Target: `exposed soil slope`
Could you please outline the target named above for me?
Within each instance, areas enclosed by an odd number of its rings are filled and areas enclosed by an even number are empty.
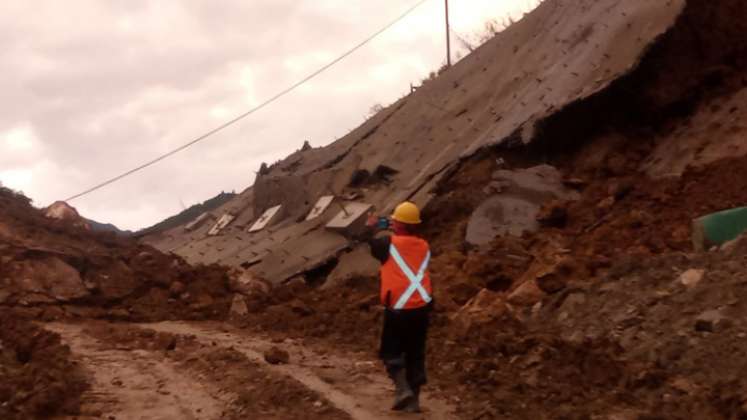
[[[0,304],[27,315],[49,319],[71,316],[145,320],[225,317],[230,304],[229,275],[227,269],[215,266],[190,267],[179,257],[164,254],[151,247],[139,244],[132,239],[119,237],[111,233],[97,233],[75,226],[71,221],[47,219],[24,198],[6,189],[0,190]]]

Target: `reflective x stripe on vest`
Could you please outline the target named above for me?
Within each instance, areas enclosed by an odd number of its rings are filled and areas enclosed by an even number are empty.
[[[410,285],[400,297],[394,306],[394,309],[403,309],[412,295],[417,291],[419,292],[424,302],[429,303],[431,298],[423,287],[421,283],[429,263],[431,254],[429,250],[418,271],[417,275],[413,273],[411,269],[401,256],[394,244],[391,244],[390,249],[390,255],[394,260],[399,268],[410,281]]]

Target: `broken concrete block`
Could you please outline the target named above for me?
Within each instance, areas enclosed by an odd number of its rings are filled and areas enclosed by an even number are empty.
[[[281,213],[282,205],[277,205],[266,210],[263,214],[247,231],[251,233],[259,231],[270,225],[275,222],[281,217]]]
[[[370,278],[377,278],[380,264],[370,253],[370,249],[368,245],[364,244],[357,247],[352,251],[341,256],[337,264],[324,283],[321,287],[322,290],[333,288],[344,284],[351,279],[359,278],[363,279]]]
[[[688,288],[692,288],[698,285],[702,279],[706,271],[702,269],[689,269],[680,276],[678,280],[682,285]]]
[[[539,227],[536,217],[540,209],[539,205],[530,202],[520,198],[505,196],[497,196],[484,201],[473,213],[468,224],[466,234],[466,241],[473,245],[486,245],[499,236],[505,235],[520,236],[525,232],[535,232]]]
[[[322,215],[331,204],[335,198],[334,196],[322,196],[317,202],[308,215],[307,214],[306,220],[312,220]]]
[[[329,229],[348,235],[353,235],[366,228],[365,225],[367,220],[368,214],[372,207],[371,204],[356,202],[342,204],[344,209],[342,210],[325,226]]]
[[[493,182],[500,184],[501,193],[484,201],[472,214],[467,229],[466,241],[473,245],[484,245],[490,243],[494,238],[505,235],[520,236],[525,232],[534,232],[540,227],[537,219],[541,206],[554,200],[566,201],[579,199],[578,192],[570,190],[564,185],[559,170],[546,164],[531,168],[515,170],[498,170],[492,176]],[[555,222],[562,221],[563,214],[558,213]]]
[[[208,235],[213,236],[217,235],[236,218],[234,216],[228,213],[227,213],[222,216],[214,226],[209,230]]]
[[[735,239],[741,234],[747,230],[747,207],[741,207],[710,214],[694,220],[692,236],[693,245],[696,251],[703,251],[709,249],[713,246],[718,246]]]

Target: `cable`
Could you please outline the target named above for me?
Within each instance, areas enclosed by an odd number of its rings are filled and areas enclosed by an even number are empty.
[[[154,159],[112,178],[94,186],[65,200],[69,202],[109,185],[159,162],[200,142],[245,118],[267,106],[311,80],[358,50],[392,27],[411,13],[429,0],[421,0],[417,3],[408,9],[401,15],[367,38],[340,56],[296,83],[281,91],[259,105],[223,124],[215,128],[187,143]]]

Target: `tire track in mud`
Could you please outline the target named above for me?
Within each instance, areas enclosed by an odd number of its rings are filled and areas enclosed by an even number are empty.
[[[86,334],[82,325],[62,324],[45,324],[44,328],[59,334],[65,344],[69,345],[77,362],[81,364],[90,376],[91,386],[90,390],[83,394],[81,412],[77,419],[96,418],[104,418],[120,420],[161,419],[216,419],[222,417],[228,402],[229,395],[222,395],[216,390],[205,384],[179,373],[172,362],[160,359],[152,352],[113,347]]]
[[[172,334],[194,336],[198,341],[238,351],[252,361],[263,364],[274,373],[289,377],[321,395],[337,408],[343,411],[356,420],[401,419],[418,419],[445,420],[458,418],[453,407],[444,401],[435,398],[424,392],[421,403],[426,411],[420,414],[406,414],[389,411],[392,395],[392,386],[376,362],[355,360],[331,354],[317,354],[288,339],[282,346],[292,356],[288,365],[269,365],[264,362],[263,351],[275,345],[271,341],[247,335],[223,325],[212,323],[161,322],[149,324],[135,324],[139,327]]]

